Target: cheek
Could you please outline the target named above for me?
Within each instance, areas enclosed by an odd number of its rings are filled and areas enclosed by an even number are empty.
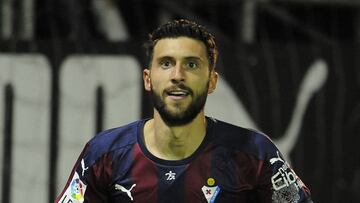
[[[151,79],[151,81],[149,85],[150,85],[151,90],[159,92],[162,86],[161,82],[160,82],[157,80]]]
[[[160,74],[156,71],[153,71],[150,76],[151,85],[154,89],[154,87],[158,87],[162,82],[163,81],[165,81],[165,78]]]
[[[198,83],[191,86],[191,88],[194,92],[194,94],[198,96],[199,95],[201,95],[208,91],[208,83],[209,82],[205,81],[206,82],[202,81]]]

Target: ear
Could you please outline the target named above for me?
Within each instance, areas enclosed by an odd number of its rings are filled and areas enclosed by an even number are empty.
[[[146,91],[151,91],[151,85],[150,70],[148,69],[144,69],[143,71],[143,75],[144,87]]]
[[[208,94],[211,94],[216,88],[218,77],[218,73],[216,71],[212,70],[210,73],[210,78],[209,85]]]

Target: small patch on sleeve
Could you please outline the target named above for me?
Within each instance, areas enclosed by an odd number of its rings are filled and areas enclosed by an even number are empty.
[[[87,186],[83,183],[79,176],[77,172],[76,171],[68,187],[63,195],[60,199],[59,203],[83,203],[84,201],[84,197],[86,189]]]

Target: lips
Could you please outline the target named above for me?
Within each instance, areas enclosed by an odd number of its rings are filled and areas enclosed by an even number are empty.
[[[169,90],[171,91],[166,91],[166,94],[170,96],[185,96],[189,95],[189,92],[185,90]]]
[[[190,88],[183,86],[181,87],[171,87],[165,90],[165,94],[175,100],[183,99],[188,96],[192,94],[192,90]]]

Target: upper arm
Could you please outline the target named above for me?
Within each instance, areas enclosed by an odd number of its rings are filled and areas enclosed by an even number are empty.
[[[276,149],[276,153],[269,157],[271,158],[264,160],[259,177],[258,176],[257,195],[262,201],[259,202],[295,202],[293,203],[302,202],[311,202],[310,192],[309,190],[282,156],[280,152]]]
[[[107,154],[103,155],[92,164],[92,160],[87,158],[88,144],[86,146],[76,162],[67,182],[65,187],[58,197],[56,198],[55,203],[75,203],[92,202],[103,203],[107,202],[108,198],[107,186],[111,179],[111,155]]]

